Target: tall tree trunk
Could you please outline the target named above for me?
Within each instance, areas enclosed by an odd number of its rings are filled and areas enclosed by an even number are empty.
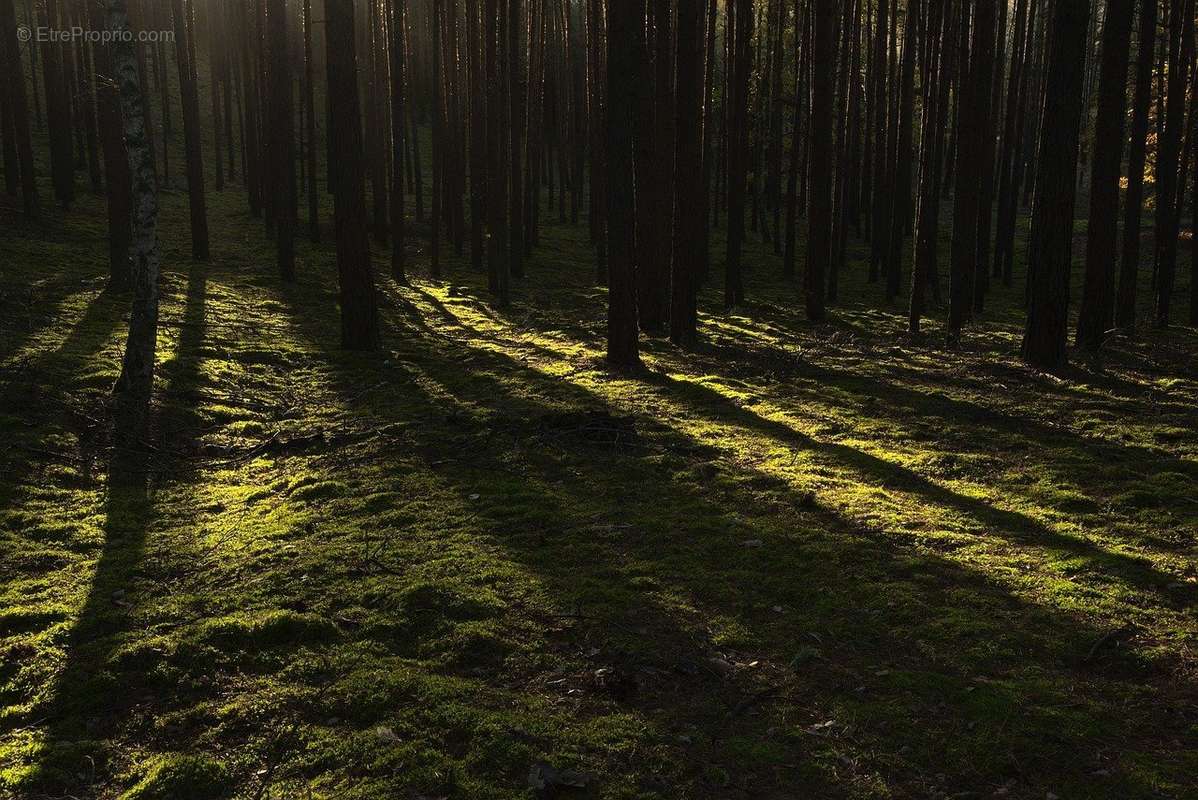
[[[221,27],[220,3],[213,2],[208,6],[206,19],[209,45],[210,93],[212,116],[213,142],[213,152],[215,172],[215,192],[224,191],[223,155],[221,137],[223,130],[221,115],[221,98],[220,63],[227,56],[224,47],[224,36]]]
[[[928,51],[925,55],[922,119],[919,156],[919,173],[911,289],[908,320],[910,333],[915,334],[920,332],[922,314],[925,308],[927,287],[937,255],[937,243],[939,228],[939,175],[936,167],[937,155],[937,134],[943,124],[944,96],[941,90],[948,77],[945,73],[945,55],[951,44],[951,26],[945,24],[944,15],[945,4],[952,0],[931,0],[928,7],[927,34],[924,39],[928,44]]]
[[[6,80],[0,90],[6,93],[12,119],[12,128],[5,131],[5,137],[14,136],[20,173],[22,202],[25,214],[35,218],[39,213],[39,204],[37,186],[35,178],[34,161],[24,80]],[[24,71],[20,60],[15,12],[11,0],[0,0],[0,58],[5,66],[5,72],[10,75],[23,75]]]
[[[870,149],[870,171],[872,175],[870,223],[869,227],[870,249],[868,279],[871,284],[877,280],[883,254],[888,242],[888,214],[890,209],[889,162],[890,139],[893,135],[894,119],[889,119],[886,86],[888,69],[887,42],[890,29],[890,13],[893,0],[879,0],[872,67],[873,94],[873,139]]]
[[[273,193],[275,200],[275,227],[277,251],[277,264],[281,278],[285,281],[295,281],[294,235],[295,223],[295,162],[293,93],[286,9],[286,0],[267,0],[268,28],[269,74],[272,142],[271,150]]]
[[[338,155],[338,166],[332,173],[333,180],[337,259],[340,289],[341,331],[342,348],[353,350],[374,350],[379,344],[377,302],[368,239],[363,153],[353,3],[332,1],[325,3],[328,87],[332,125],[330,129],[331,149]]]
[[[634,117],[635,158],[636,266],[638,322],[642,330],[652,332],[658,329],[665,315],[661,308],[659,268],[656,258],[659,251],[658,238],[666,233],[660,226],[658,194],[662,189],[657,177],[656,139],[658,135],[656,93],[657,72],[654,68],[654,2],[650,3],[638,16],[637,35],[638,79],[635,89],[637,108]]]
[[[523,148],[526,124],[525,115],[525,100],[526,86],[524,56],[526,50],[525,19],[521,0],[509,0],[508,44],[510,121],[509,148],[510,187],[509,258],[511,274],[518,278],[524,276],[525,229],[523,203],[524,199]]]
[[[307,193],[309,238],[312,243],[320,243],[319,200],[317,184],[317,145],[315,103],[315,76],[314,72],[312,0],[304,0],[303,10],[304,16],[304,103],[306,110],[306,136],[308,143],[306,154],[307,162]]]
[[[655,200],[656,251],[638,262],[638,269],[651,270],[652,302],[639,308],[641,329],[660,331],[667,322],[669,307],[671,265],[674,242],[673,234],[675,187],[674,159],[675,153],[674,59],[673,4],[670,0],[655,0],[655,90],[656,130],[654,139],[655,153]]]
[[[441,38],[442,24],[442,0],[432,0],[431,8],[432,44],[432,114],[433,126],[432,149],[433,174],[431,203],[430,264],[430,277],[435,280],[441,279],[440,259],[443,181],[445,169],[445,137],[443,129],[442,46]]]
[[[1005,286],[1011,286],[1012,280],[1015,229],[1022,172],[1023,139],[1029,66],[1036,10],[1041,0],[1017,0],[1015,28],[1007,91],[1007,101],[999,169],[998,208],[994,247],[993,275],[1001,277]]]
[[[1114,289],[1119,201],[1119,180],[1124,138],[1124,119],[1126,112],[1126,92],[1130,39],[1134,6],[1133,0],[1108,0],[1104,21],[1099,92],[1095,128],[1084,289],[1077,327],[1077,345],[1085,349],[1097,351],[1114,320]]]
[[[191,41],[192,33],[189,19],[184,10],[184,0],[172,0],[172,12],[183,113],[192,246],[193,258],[206,261],[209,257],[209,239],[207,219],[197,81]]]
[[[66,75],[64,71],[62,47],[57,41],[42,42],[42,64],[47,103],[47,114],[49,123],[51,175],[56,198],[64,208],[68,208],[74,198],[74,182],[73,178],[74,162],[70,105]],[[48,0],[38,5],[39,24],[53,31],[60,31],[62,27],[58,12],[58,0]]]
[[[96,46],[95,54],[97,81],[99,88],[97,100],[100,138],[102,147],[106,180],[109,239],[110,287],[118,291],[127,291],[131,285],[130,249],[132,237],[132,215],[133,191],[129,160],[124,141],[124,122],[122,118],[120,89],[111,54],[115,45],[102,43]]]
[[[885,265],[886,287],[886,298],[892,301],[898,296],[902,282],[903,244],[910,214],[911,200],[913,120],[914,110],[914,77],[919,20],[919,0],[908,0],[906,20],[904,26],[904,39],[901,69],[896,161],[889,228],[889,240]]]
[[[731,113],[728,134],[728,221],[724,300],[725,307],[730,309],[744,302],[742,267],[742,255],[745,227],[744,219],[746,182],[749,153],[748,130],[748,108],[752,63],[753,8],[751,0],[730,0],[734,15],[733,59],[730,68]]]
[[[1165,329],[1170,323],[1170,309],[1175,277],[1178,231],[1178,207],[1180,200],[1178,181],[1178,165],[1183,131],[1187,79],[1193,54],[1194,14],[1194,0],[1173,0],[1170,28],[1170,47],[1167,88],[1166,120],[1157,155],[1156,258],[1157,277],[1156,290],[1156,325]]]
[[[20,192],[20,177],[14,131],[15,127],[8,89],[0,89],[0,140],[2,140],[4,177],[6,193],[15,198]],[[8,68],[8,40],[0,40],[0,65]]]
[[[616,367],[632,367],[639,364],[638,328],[634,274],[635,244],[635,217],[632,204],[627,200],[634,195],[633,118],[635,111],[634,83],[637,78],[637,25],[642,24],[636,12],[641,0],[609,0],[607,42],[607,106],[605,110],[606,136],[605,161],[608,173],[608,206],[606,220],[608,291],[608,327],[607,360]]]
[[[981,162],[986,154],[985,138],[992,136],[989,123],[989,112],[994,41],[995,4],[989,0],[974,0],[975,17],[968,69],[962,82],[961,123],[958,127],[950,281],[950,306],[947,330],[949,342],[955,343],[966,320],[970,318],[974,300],[973,289],[978,267],[978,229],[983,173],[991,169],[990,164]]]
[[[486,46],[487,78],[489,88],[487,108],[488,164],[487,174],[488,180],[487,204],[489,233],[488,242],[488,266],[491,289],[496,295],[499,306],[506,306],[510,301],[510,269],[507,224],[507,189],[509,174],[507,160],[509,150],[506,121],[507,100],[505,91],[508,71],[503,56],[506,46],[499,5],[504,0],[486,0],[484,7]]]
[[[406,237],[404,175],[404,139],[407,104],[405,93],[405,69],[406,55],[403,35],[406,0],[388,0],[390,39],[390,67],[392,172],[391,177],[391,222],[392,234],[391,275],[401,285],[407,285],[406,266]]]
[[[112,45],[112,60],[119,87],[125,144],[132,183],[133,210],[132,271],[134,294],[121,373],[113,390],[139,407],[147,405],[151,395],[155,365],[159,304],[159,255],[157,237],[157,180],[145,122],[144,96],[140,82],[133,40],[117,36]],[[108,0],[108,30],[119,34],[130,30],[125,0]]]
[[[814,4],[812,61],[813,68],[812,77],[809,225],[806,258],[805,285],[805,301],[807,316],[812,322],[822,322],[825,317],[824,273],[831,254],[832,174],[832,112],[836,43],[834,31],[836,0],[812,0]]]
[[[1028,252],[1030,291],[1027,320],[1022,345],[1022,357],[1031,365],[1050,370],[1060,369],[1066,362],[1070,272],[1079,135],[1082,115],[1082,96],[1087,29],[1091,0],[1056,0],[1051,21],[1045,92],[1057,101],[1045,103],[1041,122],[1036,185]]]
[[[486,83],[484,47],[480,33],[479,9],[476,4],[467,4],[467,49],[469,53],[470,135],[469,147],[470,155],[471,259],[472,267],[477,271],[482,271],[484,267],[486,211],[485,201],[487,152]],[[390,0],[394,3],[402,0]]]
[[[697,166],[701,164],[703,145],[703,101],[705,0],[679,0],[678,10],[676,73],[675,90],[677,143],[674,160],[677,192],[672,269],[670,338],[676,345],[692,347],[697,339],[696,294],[704,240],[701,229],[706,226],[702,189],[703,173]]]

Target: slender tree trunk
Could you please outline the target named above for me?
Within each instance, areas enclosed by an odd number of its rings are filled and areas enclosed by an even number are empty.
[[[1066,363],[1070,270],[1079,136],[1082,114],[1083,70],[1090,0],[1056,0],[1051,21],[1045,92],[1058,101],[1044,104],[1038,157],[1037,178],[1028,253],[1031,290],[1021,356],[1031,365],[1050,370],[1058,369]]]
[[[632,367],[639,364],[638,330],[634,276],[635,242],[635,218],[632,204],[627,201],[634,193],[633,138],[633,117],[635,112],[634,83],[637,78],[636,32],[638,0],[609,0],[607,42],[607,105],[604,116],[606,127],[606,163],[609,189],[606,228],[608,268],[608,329],[607,360],[616,367]]]
[[[950,344],[958,341],[963,324],[970,318],[974,299],[973,287],[978,267],[978,227],[983,179],[983,172],[991,169],[990,165],[981,161],[988,151],[984,140],[992,135],[989,122],[989,108],[991,92],[991,75],[994,41],[995,4],[989,0],[974,0],[975,18],[968,70],[962,82],[961,115],[962,123],[957,132],[957,145],[950,283],[950,305],[947,331]]]
[[[1157,277],[1156,290],[1156,325],[1164,329],[1170,325],[1170,308],[1175,278],[1178,230],[1178,215],[1176,207],[1179,203],[1178,166],[1183,129],[1187,79],[1193,54],[1194,14],[1194,0],[1173,0],[1174,11],[1170,27],[1171,38],[1167,88],[1166,120],[1157,155],[1156,260]]]
[[[225,58],[224,37],[220,25],[221,21],[220,4],[213,1],[207,8],[207,27],[209,46],[210,91],[213,137],[213,162],[215,170],[215,192],[223,191],[224,187],[223,153],[221,138],[223,130],[221,115],[220,61]]]
[[[507,160],[509,150],[506,121],[507,100],[505,91],[508,71],[503,56],[506,45],[499,7],[501,0],[486,0],[484,8],[486,44],[487,78],[489,89],[487,108],[488,120],[487,130],[489,155],[487,172],[488,180],[487,206],[489,221],[488,258],[491,286],[500,306],[506,306],[510,301],[510,269],[507,226],[507,187],[509,175]]]
[[[303,10],[304,18],[304,97],[306,132],[308,143],[306,154],[307,164],[307,193],[309,238],[312,243],[320,243],[319,202],[317,179],[317,135],[315,105],[315,67],[313,53],[313,35],[312,0],[304,0]],[[232,159],[230,159],[230,170],[232,170]]]
[[[524,55],[526,51],[526,42],[523,6],[521,0],[509,0],[508,44],[510,121],[509,150],[510,185],[509,258],[511,274],[518,278],[524,277],[524,257],[525,247],[523,150],[526,124],[525,115],[525,103],[526,85]]]
[[[159,255],[157,237],[157,182],[153,157],[149,147],[145,117],[144,94],[141,87],[133,40],[118,36],[111,47],[113,66],[118,81],[124,130],[124,140],[132,183],[133,208],[132,271],[134,294],[121,373],[113,391],[143,409],[150,399],[155,366],[159,303]],[[119,33],[130,30],[125,0],[108,0],[108,30]]]
[[[193,258],[206,261],[209,257],[209,244],[199,111],[198,89],[191,40],[193,32],[184,8],[184,0],[172,0],[172,6],[176,54],[180,79],[180,90],[183,108],[192,247]]]
[[[920,333],[922,315],[925,309],[927,288],[936,259],[939,227],[939,176],[936,168],[937,152],[937,134],[943,124],[944,96],[941,89],[947,77],[944,72],[946,48],[951,47],[950,28],[944,21],[944,7],[952,0],[931,0],[928,7],[927,34],[924,38],[930,50],[925,56],[922,118],[914,253],[912,261],[912,280],[908,320],[910,333]]]
[[[786,194],[785,239],[783,258],[783,277],[789,280],[795,276],[797,232],[797,217],[799,173],[801,168],[802,130],[806,117],[804,113],[806,99],[808,94],[805,81],[809,60],[809,51],[803,43],[808,40],[810,10],[810,2],[800,7],[800,0],[795,0],[794,14],[795,20],[794,45],[794,80],[795,88],[793,100],[792,129]]]
[[[911,198],[915,55],[919,22],[919,0],[908,0],[907,4],[901,72],[895,177],[891,195],[892,202],[889,229],[889,240],[885,269],[887,299],[892,301],[898,296],[902,282],[903,244],[910,214]]]
[[[390,67],[392,172],[391,177],[391,220],[392,236],[391,271],[393,279],[402,285],[407,285],[406,266],[406,208],[403,173],[405,152],[404,138],[407,103],[405,95],[405,68],[406,56],[403,33],[407,0],[388,0],[390,15]]]
[[[734,15],[733,61],[730,65],[731,115],[729,128],[728,165],[728,221],[724,305],[728,310],[744,302],[742,269],[746,181],[749,153],[748,130],[748,110],[752,63],[753,8],[751,0],[730,0]],[[830,117],[830,106],[827,111]]]
[[[433,174],[431,204],[430,277],[435,280],[441,279],[440,256],[442,211],[441,202],[443,191],[445,137],[443,129],[442,48],[441,36],[442,24],[442,0],[432,0],[432,113],[433,125],[432,148]]]
[[[17,163],[17,153],[14,133],[15,129],[14,115],[10,106],[9,92],[5,89],[0,89],[0,140],[2,140],[4,177],[6,193],[15,198],[20,192],[20,172]],[[8,41],[3,39],[0,43],[0,63],[4,68],[8,68]]]
[[[294,122],[293,93],[286,10],[286,0],[267,0],[268,28],[269,71],[272,141],[271,145],[273,194],[275,198],[275,227],[277,251],[277,264],[281,278],[285,281],[295,281],[294,235],[295,223],[295,181]]]
[[[332,124],[330,129],[331,149],[338,155],[338,167],[331,172],[334,180],[334,211],[340,294],[342,347],[352,350],[374,350],[379,344],[377,302],[368,239],[360,100],[357,76],[357,62],[352,3],[332,1],[325,3],[328,86]]]
[[[879,0],[875,36],[872,68],[873,94],[873,140],[870,147],[872,176],[870,225],[868,232],[871,244],[868,277],[870,284],[877,280],[883,253],[888,241],[887,219],[891,201],[888,182],[889,164],[888,156],[890,132],[894,124],[893,120],[888,121],[888,106],[886,88],[886,78],[888,70],[887,39],[890,28],[890,11],[892,0]]]
[[[51,41],[42,43],[42,62],[44,82],[47,100],[47,113],[49,125],[51,176],[56,198],[64,208],[69,207],[74,198],[74,155],[72,147],[72,131],[70,105],[66,74],[64,70],[62,47],[60,43]],[[57,0],[49,0],[38,5],[39,24],[54,31],[62,30]]]
[[[1003,148],[1000,160],[997,222],[995,236],[993,274],[1001,278],[1005,287],[1012,284],[1015,228],[1018,208],[1023,159],[1023,138],[1029,65],[1036,12],[1041,0],[1017,0],[1015,30],[1009,75],[1003,137]]]
[[[814,322],[822,322],[825,317],[824,273],[831,254],[832,174],[832,112],[836,42],[834,33],[836,0],[812,0],[814,4],[812,65],[812,81],[809,224],[806,258],[805,295],[807,317]]]
[[[1114,321],[1114,290],[1119,200],[1119,180],[1124,137],[1124,119],[1126,112],[1126,92],[1130,39],[1134,7],[1134,0],[1108,0],[1104,21],[1099,92],[1095,128],[1084,289],[1077,329],[1077,345],[1085,349],[1098,350]]]
[[[696,293],[703,246],[702,228],[706,226],[702,189],[703,172],[695,167],[701,163],[703,144],[703,77],[705,0],[678,0],[676,77],[676,150],[674,160],[677,191],[672,268],[670,338],[676,345],[692,347],[697,339]]]
[[[651,0],[644,13],[638,14],[637,36],[638,80],[634,88],[637,106],[634,122],[636,193],[635,197],[636,231],[636,269],[638,322],[642,330],[654,333],[666,315],[661,308],[659,268],[656,258],[659,251],[658,237],[666,235],[660,224],[658,194],[662,189],[657,177],[656,139],[658,135],[656,82],[658,77],[653,65],[655,6]]]
[[[5,129],[5,137],[12,135],[15,139],[17,158],[20,172],[21,192],[24,211],[27,216],[36,217],[40,212],[24,80],[6,80],[0,88],[6,95],[12,119],[12,129]],[[11,0],[0,0],[0,56],[5,66],[5,72],[10,75],[24,75],[20,60],[17,40],[15,11]]]
[[[100,138],[102,146],[107,194],[107,213],[109,236],[110,287],[118,291],[128,291],[132,282],[130,251],[132,236],[132,215],[133,191],[129,159],[125,148],[120,89],[112,60],[113,45],[101,43],[95,49],[96,70],[99,89],[97,100]]]
[[[474,269],[481,272],[484,267],[486,212],[485,200],[487,151],[486,89],[484,47],[481,41],[479,18],[479,8],[473,4],[467,4],[467,49],[470,54],[469,67],[470,121],[470,154],[471,262]]]

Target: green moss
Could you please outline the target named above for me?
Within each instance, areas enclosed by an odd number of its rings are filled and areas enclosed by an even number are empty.
[[[174,754],[157,757],[151,762],[143,777],[131,788],[120,796],[122,800],[214,800],[229,796],[231,785],[229,772],[223,763],[203,756]]]
[[[299,281],[285,286],[274,275],[273,246],[234,190],[211,194],[212,263],[189,262],[187,196],[162,193],[163,317],[150,489],[144,495],[109,481],[110,438],[101,423],[118,360],[128,299],[104,294],[103,203],[90,195],[35,226],[4,216],[1,320],[0,363],[11,380],[0,400],[0,527],[0,795],[166,797],[256,795],[261,764],[273,764],[269,797],[522,797],[532,762],[595,773],[597,797],[814,796],[836,798],[989,796],[1016,776],[1011,796],[1184,797],[1196,765],[1181,743],[1194,737],[1176,686],[1194,670],[1194,458],[1192,331],[1151,332],[1109,347],[1100,369],[1082,362],[1063,379],[1050,381],[1018,364],[1023,275],[1010,290],[997,284],[959,350],[941,348],[943,309],[935,308],[923,338],[906,336],[904,315],[864,280],[867,249],[852,236],[839,301],[828,325],[808,325],[768,245],[747,243],[749,304],[725,314],[718,277],[700,295],[701,346],[684,353],[659,337],[643,337],[644,371],[614,374],[603,366],[605,290],[595,286],[587,229],[545,222],[510,309],[495,308],[469,261],[444,252],[449,285],[425,279],[425,254],[411,250],[412,287],[397,287],[380,272],[382,353],[340,352],[332,246],[299,244]]]

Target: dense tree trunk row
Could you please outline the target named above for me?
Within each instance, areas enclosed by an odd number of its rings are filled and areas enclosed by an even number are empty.
[[[141,124],[153,171],[169,186],[180,126],[193,257],[209,258],[208,192],[240,181],[251,216],[261,217],[275,245],[280,279],[296,279],[295,233],[302,204],[311,242],[321,241],[322,180],[332,199],[345,346],[368,349],[379,341],[368,233],[390,252],[390,279],[406,284],[414,251],[436,281],[464,264],[481,273],[501,307],[534,276],[543,223],[587,223],[597,281],[608,287],[610,359],[621,366],[637,363],[636,336],[666,334],[682,348],[699,344],[699,289],[717,281],[726,310],[744,305],[752,269],[773,252],[784,280],[799,277],[805,315],[818,324],[839,302],[856,238],[869,252],[861,274],[890,306],[906,298],[909,329],[918,334],[932,315],[952,346],[984,315],[991,279],[1008,287],[1027,268],[1024,358],[1039,367],[1058,369],[1066,360],[1072,223],[1078,188],[1088,200],[1085,269],[1075,342],[1091,352],[1136,323],[1143,208],[1153,203],[1152,298],[1157,326],[1169,326],[1178,289],[1178,249],[1193,149],[1194,0],[1109,0],[1094,10],[1086,0],[726,0],[169,0],[130,0],[124,22],[140,32],[166,28],[175,39],[129,43],[143,108]],[[114,48],[81,41],[19,42],[17,25],[96,25],[87,4],[50,0],[29,6],[0,0],[0,63],[21,77],[0,89],[0,141],[5,189],[33,216],[39,209],[33,133],[45,122],[50,188],[61,207],[70,208],[80,173],[107,198],[112,285],[136,285],[137,177],[131,173]],[[714,228],[723,225],[722,277],[709,271]],[[1025,254],[1018,237],[1020,212],[1031,213]],[[941,269],[948,275],[948,307],[940,307]],[[178,78],[166,75],[172,46]]]

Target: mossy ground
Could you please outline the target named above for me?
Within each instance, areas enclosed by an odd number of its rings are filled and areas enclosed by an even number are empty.
[[[830,324],[810,326],[768,247],[751,244],[746,307],[720,312],[718,277],[701,298],[702,345],[692,354],[646,338],[644,371],[614,374],[602,365],[604,291],[596,288],[584,229],[547,222],[510,309],[495,309],[467,260],[449,257],[447,281],[426,279],[427,255],[413,242],[411,288],[382,277],[383,351],[369,356],[340,352],[331,247],[301,245],[298,284],[282,285],[262,229],[236,187],[211,195],[212,263],[189,261],[185,193],[163,193],[163,320],[148,493],[108,485],[107,393],[119,367],[127,298],[106,291],[103,206],[92,196],[33,225],[3,210],[0,562],[0,797],[522,797],[534,762],[591,773],[597,797],[937,797],[1186,798],[1198,793],[1198,564],[1198,377],[1194,331],[1144,332],[1054,378],[1027,370],[1017,361],[1020,289],[995,288],[990,309],[955,351],[943,349],[934,320],[922,340],[905,336],[902,309],[884,305],[855,252]]]

